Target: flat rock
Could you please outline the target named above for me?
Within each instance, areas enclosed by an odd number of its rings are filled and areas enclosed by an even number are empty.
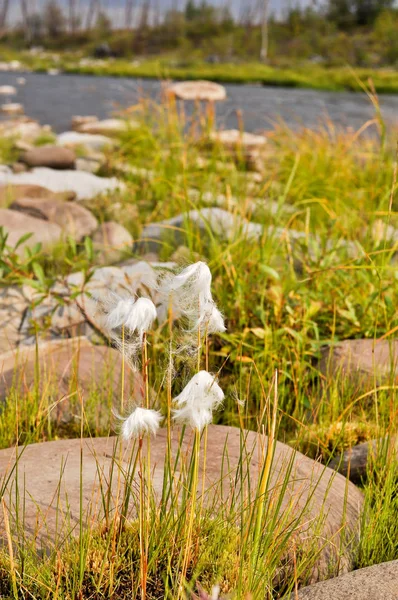
[[[41,126],[38,122],[27,117],[20,117],[0,122],[0,135],[9,138],[16,138],[26,143],[34,143],[41,135],[51,133],[51,128],[47,126]]]
[[[222,144],[225,147],[229,149],[234,149],[239,146],[250,150],[262,148],[267,144],[267,138],[262,135],[256,135],[252,133],[244,132],[234,129],[230,129],[232,130],[216,131],[211,133],[210,137],[212,141]]]
[[[90,123],[98,122],[99,120],[97,116],[91,115],[84,116],[78,115],[72,117],[71,123],[71,127],[72,131],[78,131],[80,126],[85,124]]]
[[[73,412],[79,404],[79,396],[87,401],[91,393],[98,397],[98,424],[106,428],[110,424],[112,406],[120,410],[122,358],[118,351],[110,347],[93,345],[84,336],[76,338],[39,342],[38,355],[39,382],[36,378],[36,345],[26,346],[0,355],[0,400],[4,400],[11,390],[16,390],[22,395],[29,393],[37,384],[40,390],[45,390],[48,406],[54,404],[50,416],[58,423],[68,423],[73,417]],[[124,393],[127,399],[133,397],[139,403],[143,401],[142,377],[126,368],[125,372]]]
[[[82,206],[78,204],[70,202],[63,202],[59,200],[46,198],[45,199],[21,198],[13,203],[10,208],[12,209],[59,225],[64,233],[79,241],[86,236],[90,236],[97,228],[98,224],[97,220],[91,212]]]
[[[20,451],[18,469],[19,489],[25,489],[24,520],[25,535],[34,534],[37,540],[45,539],[47,543],[56,545],[73,531],[78,534],[78,526],[80,500],[83,499],[82,513],[85,520],[102,522],[102,507],[99,476],[103,487],[111,474],[110,491],[114,503],[119,476],[125,481],[130,451],[123,445],[122,459],[113,460],[115,437],[79,440],[65,440],[31,445]],[[313,576],[314,580],[325,575],[335,564],[339,550],[343,555],[339,566],[343,571],[351,568],[350,542],[357,532],[358,521],[363,500],[362,493],[342,476],[278,442],[276,446],[271,475],[270,491],[275,507],[282,480],[286,475],[289,481],[279,510],[286,515],[286,510],[300,519],[293,525],[295,533],[292,537],[292,543],[308,544],[311,540],[312,528],[320,527],[314,539],[319,540],[320,553]],[[208,493],[205,502],[219,501],[220,487],[215,485],[222,479],[222,497],[227,502],[232,487],[236,487],[236,475],[240,462],[242,436],[238,428],[211,425],[209,429],[205,480]],[[164,458],[166,453],[167,437],[166,430],[162,428],[151,442],[151,463],[153,470],[153,489],[158,498],[162,491]],[[259,460],[261,446],[267,439],[248,431],[245,436],[248,461],[244,461],[243,470],[249,470],[252,495],[261,467]],[[13,472],[4,495],[5,503],[10,509],[11,528],[15,531],[15,472]],[[0,451],[0,473],[9,473],[15,460],[15,448]],[[182,447],[181,458],[185,464],[189,460],[188,450],[192,443],[192,433],[187,431]],[[172,429],[172,452],[176,453],[180,431]],[[247,478],[243,472],[242,480],[246,494]],[[82,468],[81,478],[83,489],[80,490],[80,464]],[[292,462],[292,470],[287,471],[290,458]],[[203,468],[201,464],[199,481],[202,480]],[[343,525],[345,536],[339,536]],[[84,452],[81,463],[81,447]]]
[[[73,148],[79,147],[86,148],[89,150],[100,150],[105,147],[112,147],[114,144],[114,140],[104,135],[84,133],[74,131],[70,132],[65,132],[58,135],[56,141],[57,145]]]
[[[130,121],[126,121],[122,119],[111,118],[109,119],[93,121],[82,123],[75,127],[75,131],[79,131],[80,133],[108,136],[117,136],[129,130],[138,126],[137,123]]]
[[[18,103],[6,103],[1,105],[0,110],[2,113],[12,115],[20,115],[24,114],[24,108],[22,104]]]
[[[398,560],[387,562],[354,571],[326,581],[321,582],[299,590],[298,595],[292,594],[291,600],[334,600],[397,600],[398,596]]]
[[[75,192],[77,200],[89,199],[101,194],[124,188],[124,184],[116,178],[102,178],[87,172],[68,170],[55,170],[43,167],[38,167],[29,172],[16,174],[7,172],[0,172],[0,185],[16,185],[25,184],[42,186],[53,192],[59,193],[66,192]]]
[[[72,149],[53,146],[43,146],[33,148],[22,155],[21,160],[30,167],[46,167],[54,169],[74,169],[75,165],[76,155]]]
[[[59,200],[73,201],[76,197],[75,192],[69,191],[62,192],[58,194],[42,186],[29,184],[17,184],[19,185],[9,184],[9,185],[0,185],[0,206],[5,206],[21,198],[32,198],[36,199],[51,198],[55,198]]]
[[[8,235],[7,242],[8,246],[14,247],[21,237],[31,232],[32,236],[20,245],[17,250],[17,253],[22,254],[25,246],[32,247],[39,242],[45,247],[50,246],[59,241],[62,235],[62,230],[57,224],[44,221],[30,216],[14,210],[4,209],[0,209],[0,226],[3,227]]]
[[[226,89],[221,85],[210,81],[202,80],[198,80],[196,81],[188,81],[178,82],[172,85],[167,89],[168,93],[182,100],[195,101],[208,101],[212,102],[217,101],[221,101],[226,99]]]
[[[120,261],[127,252],[132,250],[133,244],[133,238],[126,228],[116,222],[110,221],[101,224],[93,236],[94,248],[99,251],[102,261],[111,262],[115,262]]]
[[[0,87],[0,95],[4,95],[8,96],[17,94],[17,90],[14,86],[8,85],[3,85],[1,86]]]
[[[346,340],[322,349],[322,354],[319,366],[321,372],[329,378],[340,377],[346,381],[348,385],[366,387],[381,383],[396,382],[398,374],[397,364],[398,356],[398,341],[391,340],[356,339],[358,340]]]

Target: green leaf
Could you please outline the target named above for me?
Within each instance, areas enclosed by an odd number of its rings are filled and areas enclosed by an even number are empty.
[[[14,251],[15,250],[25,242],[33,236],[33,233],[26,233],[19,239],[14,247]]]
[[[40,264],[35,261],[32,264],[32,266],[33,270],[36,277],[40,282],[44,287],[46,283],[45,276],[43,269]]]
[[[94,252],[92,239],[90,237],[86,237],[84,240],[84,244],[87,255],[88,260],[91,261],[93,260]]]
[[[260,266],[260,270],[264,273],[270,278],[276,281],[280,281],[280,276],[276,270],[271,267],[267,265],[261,264]]]

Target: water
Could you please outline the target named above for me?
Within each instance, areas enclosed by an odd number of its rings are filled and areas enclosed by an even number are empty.
[[[50,75],[38,73],[6,73],[0,73],[0,85],[14,85],[18,90],[18,94],[8,99],[2,97],[0,101],[20,102],[24,105],[26,114],[36,119],[43,124],[49,124],[57,132],[69,130],[71,117],[75,115],[96,115],[100,118],[105,118],[115,111],[135,104],[142,95],[149,96],[155,99],[160,99],[160,82],[155,80],[141,80],[129,78],[99,77],[76,75]],[[357,129],[374,116],[372,105],[364,94],[341,92],[327,92],[286,88],[276,88],[254,85],[226,85],[228,100],[217,104],[217,123],[224,128],[236,128],[238,124],[236,114],[237,109],[242,110],[245,129],[254,132],[272,128],[273,123],[281,118],[291,126],[300,126],[315,127],[328,117],[338,126]],[[380,100],[383,115],[388,125],[398,121],[398,95],[382,95]],[[18,85],[17,79],[22,76],[26,79],[26,85]],[[186,103],[188,113],[191,108]]]

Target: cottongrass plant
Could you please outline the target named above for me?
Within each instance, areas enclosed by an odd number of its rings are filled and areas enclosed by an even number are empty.
[[[144,407],[136,406],[128,417],[121,416],[121,434],[124,440],[137,439],[140,488],[139,520],[140,524],[141,598],[146,599],[147,577],[149,554],[149,534],[151,491],[150,436],[157,434],[163,415],[149,406],[149,393],[147,335],[158,316],[167,315],[172,334],[172,323],[178,320],[189,327],[185,330],[192,338],[197,357],[197,372],[173,401],[172,420],[184,429],[187,424],[194,430],[194,441],[186,491],[183,495],[183,513],[186,524],[186,549],[182,566],[178,597],[182,598],[185,592],[193,528],[196,515],[196,500],[198,484],[201,433],[212,421],[214,411],[220,407],[224,398],[224,394],[217,382],[217,378],[201,368],[201,361],[203,341],[207,350],[207,337],[209,333],[220,333],[225,331],[224,320],[213,299],[211,291],[212,276],[209,267],[204,262],[198,262],[187,267],[176,275],[164,273],[159,287],[148,289],[148,293],[159,296],[158,309],[149,297],[135,297],[133,289],[131,297],[114,296],[113,303],[108,298],[104,306],[107,314],[105,321],[111,337],[122,352],[123,364],[126,356],[131,366],[137,367],[138,348],[142,348],[141,365],[145,394]],[[171,411],[168,405],[167,418],[168,437],[166,461],[171,474]],[[168,396],[171,404],[172,372],[174,368],[171,345],[168,367]],[[146,465],[143,464],[142,449],[144,436],[146,438],[147,456]],[[169,491],[163,499],[171,496]],[[122,397],[122,411],[125,405]],[[124,367],[121,374],[124,379]]]

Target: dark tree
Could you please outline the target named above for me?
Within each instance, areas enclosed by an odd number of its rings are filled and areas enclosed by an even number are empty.
[[[64,15],[56,0],[50,0],[47,4],[44,11],[43,18],[43,24],[46,32],[50,38],[56,38],[64,31],[65,27],[65,20]]]

